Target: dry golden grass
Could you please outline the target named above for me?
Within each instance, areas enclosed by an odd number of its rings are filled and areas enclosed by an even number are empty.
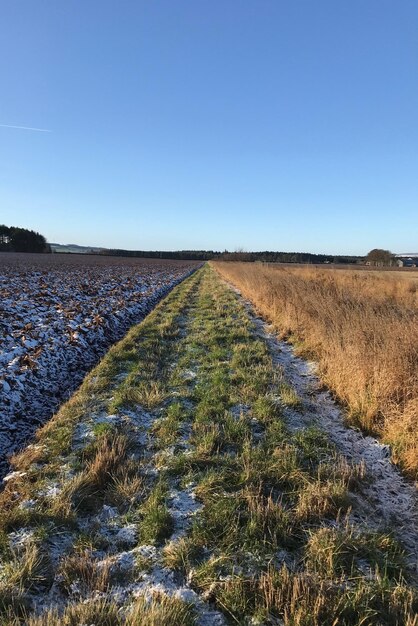
[[[86,454],[85,465],[84,469],[67,482],[62,491],[53,502],[52,510],[55,514],[58,510],[71,511],[71,509],[93,511],[102,504],[105,498],[113,504],[125,509],[140,499],[145,490],[143,479],[138,474],[138,462],[128,457],[129,445],[127,434],[109,431],[99,436],[92,449]]]
[[[416,626],[417,622],[413,607],[415,601],[414,592],[400,581],[395,588],[389,591],[384,578],[378,576],[374,583],[375,593],[371,600],[362,584],[353,583],[348,594],[343,595],[326,580],[306,573],[291,573],[284,566],[281,571],[268,571],[260,578],[258,589],[268,614],[280,615],[285,606],[282,622],[284,626],[318,626],[322,624],[332,624],[332,626],[342,626],[348,624],[364,625],[385,624]],[[384,598],[386,603],[383,612],[379,603]]]
[[[81,624],[100,624],[100,626],[122,626],[123,622],[118,605],[105,597],[98,597],[92,600],[88,601],[84,599],[68,604],[62,614],[55,608],[48,610],[39,616],[31,616],[24,622],[25,626],[78,626]],[[7,622],[8,626],[21,626],[22,622],[17,618],[10,617],[9,621]]]
[[[348,493],[344,482],[335,480],[323,481],[318,481],[307,484],[304,489],[299,495],[298,503],[296,509],[296,515],[298,519],[306,521],[320,520],[325,517],[336,516],[340,510],[346,510],[349,505]]]
[[[175,597],[171,597],[162,593],[156,594],[150,599],[143,596],[139,596],[133,609],[126,622],[127,626],[164,626],[171,624],[178,626],[194,626],[196,622],[194,615],[195,612],[192,606]]]
[[[110,584],[110,563],[106,562],[98,563],[92,556],[89,550],[86,550],[81,553],[76,553],[65,557],[61,562],[60,568],[61,584],[65,591],[71,594],[74,585],[76,585],[79,593],[83,596],[87,596],[93,592],[106,592]]]
[[[253,302],[260,313],[274,324],[283,337],[290,337],[301,351],[313,355],[318,360],[322,379],[349,408],[351,421],[366,430],[379,434],[392,445],[395,458],[405,470],[416,476],[418,471],[418,439],[416,425],[418,398],[418,290],[416,281],[406,280],[396,272],[370,272],[350,270],[337,270],[302,267],[297,268],[264,266],[260,264],[218,262],[213,265],[223,277],[238,287],[245,296]]]

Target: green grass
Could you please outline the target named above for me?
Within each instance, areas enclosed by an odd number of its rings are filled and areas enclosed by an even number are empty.
[[[295,389],[291,387],[287,382],[281,382],[279,389],[280,398],[284,406],[296,409],[300,409],[302,405],[301,399],[299,397]]]
[[[173,529],[172,519],[166,504],[167,494],[167,485],[161,481],[155,485],[155,487],[139,510],[140,515],[139,532],[142,543],[154,545],[160,543],[165,539],[169,537]]]

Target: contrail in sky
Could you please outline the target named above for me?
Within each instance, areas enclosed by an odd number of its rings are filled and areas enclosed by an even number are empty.
[[[7,128],[25,130],[40,132],[44,132],[51,133],[52,131],[53,130],[46,129],[29,127],[21,126],[14,125],[0,124],[0,127]]]

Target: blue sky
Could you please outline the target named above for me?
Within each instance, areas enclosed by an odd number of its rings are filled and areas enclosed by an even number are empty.
[[[0,127],[0,223],[29,227],[44,233],[49,241],[141,249],[172,249],[189,248],[305,251],[361,254],[376,246],[399,252],[416,251],[418,226],[418,3],[414,0],[93,0],[87,2],[46,0],[3,0],[0,25],[0,124],[44,128],[50,133]]]

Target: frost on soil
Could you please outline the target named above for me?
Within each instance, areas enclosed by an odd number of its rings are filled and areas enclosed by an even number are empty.
[[[95,365],[111,344],[120,339],[132,325],[139,322],[169,290],[193,271],[193,263],[147,262],[127,258],[123,264],[117,259],[55,259],[56,255],[17,255],[2,253],[0,260],[0,476],[7,471],[6,457],[24,444],[37,428],[44,423],[81,382],[85,374]]]

